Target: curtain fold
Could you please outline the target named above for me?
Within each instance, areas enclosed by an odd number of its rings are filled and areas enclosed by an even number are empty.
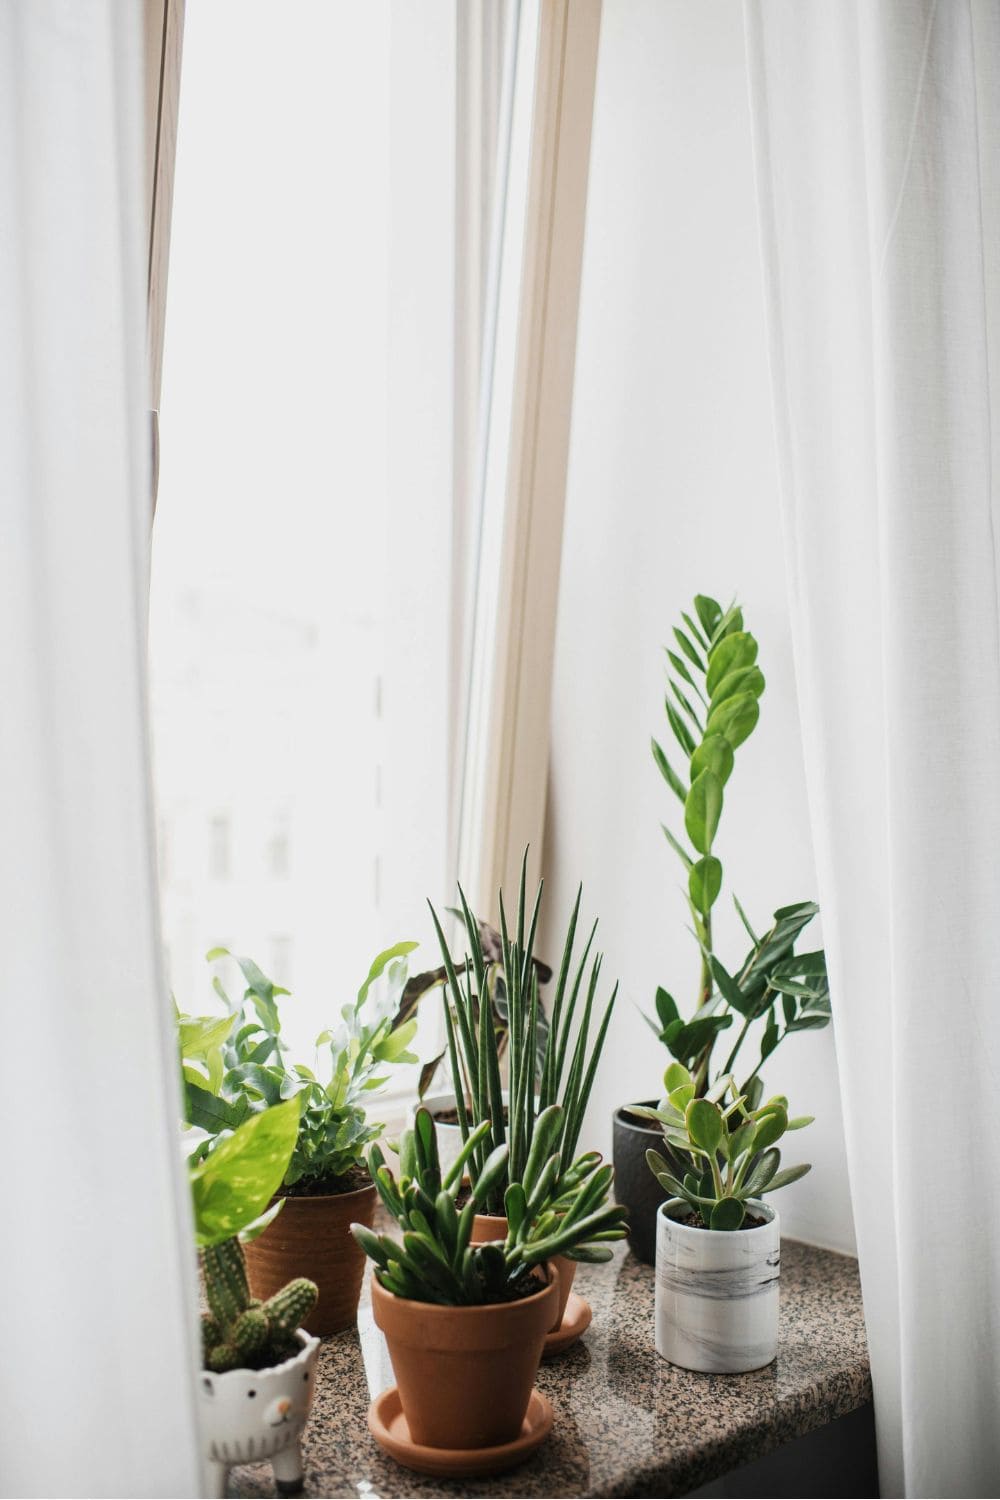
[[[190,1495],[200,1493],[195,1405],[196,1303],[189,1205],[176,1133],[180,1096],[169,1002],[161,977],[146,729],[145,628],[150,510],[145,350],[145,233],[143,221],[142,5],[106,0],[6,0],[0,7],[0,759],[0,922],[4,976],[4,1076],[0,1099],[4,1167],[0,1240],[0,1492],[9,1495]]]
[[[966,0],[842,0],[746,0],[748,64],[785,538],[812,820],[833,993],[853,1198],[875,1391],[883,1495],[994,1495],[1000,1467],[1000,1218],[994,1143],[1000,1138],[1000,658],[995,441],[1000,375],[997,210],[1000,7]]]

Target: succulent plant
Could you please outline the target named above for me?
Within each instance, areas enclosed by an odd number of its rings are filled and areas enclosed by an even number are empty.
[[[507,1186],[523,1180],[541,1117],[554,1105],[561,1106],[556,1141],[561,1171],[569,1171],[575,1161],[581,1126],[619,988],[614,986],[591,1043],[590,1032],[603,955],[590,956],[597,924],[593,926],[574,969],[574,949],[582,892],[578,889],[545,1027],[539,997],[539,970],[532,954],[544,886],[540,881],[529,920],[525,892],[527,850],[522,863],[514,932],[509,934],[502,891],[499,895],[500,933],[499,967],[507,1015],[509,1105],[503,1099],[498,1035],[489,1006],[479,1000],[493,992],[496,961],[484,952],[481,926],[458,887],[468,952],[459,964],[454,961],[436,913],[431,908],[447,975],[444,1012],[459,1124],[464,1142],[476,1138],[467,1159],[470,1181],[478,1185],[492,1152],[503,1145],[509,1147],[503,1171],[491,1178],[484,1202],[486,1211],[501,1215]]]
[[[588,1261],[605,1261],[612,1255],[608,1242],[622,1238],[626,1231],[623,1208],[605,1203],[614,1175],[596,1153],[585,1154],[564,1169],[558,1147],[564,1124],[562,1108],[553,1104],[539,1116],[523,1174],[503,1194],[509,1228],[504,1242],[470,1245],[473,1221],[508,1174],[509,1148],[506,1143],[493,1148],[478,1172],[467,1201],[461,1208],[456,1200],[465,1165],[489,1137],[490,1121],[482,1121],[469,1134],[454,1165],[442,1176],[433,1119],[425,1107],[418,1108],[414,1125],[401,1139],[399,1177],[393,1175],[377,1145],[370,1150],[369,1166],[382,1202],[403,1233],[401,1242],[355,1223],[350,1230],[375,1265],[379,1281],[387,1291],[408,1299],[443,1305],[478,1305],[515,1298],[528,1292],[531,1269],[558,1254]]]
[[[203,1360],[206,1369],[219,1373],[238,1368],[267,1368],[298,1352],[294,1332],[318,1300],[316,1284],[304,1278],[296,1278],[265,1302],[250,1297],[244,1252],[239,1240],[235,1238],[202,1249],[204,1284],[210,1312],[202,1317]]]
[[[645,1153],[651,1170],[668,1195],[683,1200],[706,1228],[735,1232],[743,1226],[749,1201],[796,1181],[811,1169],[807,1163],[782,1170],[777,1142],[788,1132],[811,1124],[813,1116],[789,1118],[787,1098],[777,1095],[762,1104],[738,1090],[732,1075],[725,1076],[703,1097],[696,1097],[694,1078],[686,1067],[676,1061],[667,1068],[664,1079],[668,1095],[659,1108],[636,1107],[634,1111],[663,1125],[665,1145],[675,1159],[678,1154],[684,1164],[679,1170],[654,1149]]]

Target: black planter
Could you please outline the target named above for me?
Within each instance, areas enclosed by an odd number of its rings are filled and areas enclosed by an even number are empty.
[[[618,1202],[627,1208],[630,1230],[628,1237],[629,1245],[638,1259],[651,1265],[655,1262],[656,1230],[656,1213],[666,1195],[646,1163],[645,1152],[662,1146],[662,1131],[652,1122],[644,1121],[628,1113],[627,1107],[620,1107],[613,1115],[613,1160],[615,1172],[615,1193]],[[658,1099],[638,1102],[656,1108]]]

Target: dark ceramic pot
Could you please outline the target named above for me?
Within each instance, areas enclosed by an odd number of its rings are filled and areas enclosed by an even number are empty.
[[[627,1208],[629,1225],[628,1241],[633,1254],[646,1264],[654,1265],[656,1254],[657,1212],[666,1195],[646,1163],[646,1150],[659,1148],[662,1143],[662,1131],[652,1122],[643,1120],[629,1114],[627,1107],[620,1107],[613,1115],[613,1158],[615,1173],[615,1192],[617,1201]],[[645,1106],[656,1107],[659,1100],[637,1101]]]

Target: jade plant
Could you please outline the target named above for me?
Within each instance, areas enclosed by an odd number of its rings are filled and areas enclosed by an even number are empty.
[[[470,1132],[454,1165],[442,1176],[433,1119],[425,1106],[418,1107],[413,1128],[404,1133],[400,1142],[398,1179],[390,1170],[377,1145],[369,1153],[370,1170],[383,1204],[402,1232],[401,1241],[358,1224],[350,1226],[355,1239],[375,1264],[377,1279],[386,1290],[406,1299],[450,1306],[468,1306],[512,1300],[539,1290],[531,1269],[558,1255],[594,1262],[610,1259],[610,1243],[626,1234],[623,1208],[606,1202],[614,1172],[593,1153],[582,1156],[566,1169],[558,1145],[564,1127],[563,1110],[554,1104],[540,1114],[521,1177],[509,1181],[509,1147],[505,1143],[490,1150],[463,1206],[456,1201],[466,1163],[489,1141],[490,1121],[483,1121]],[[504,1241],[470,1245],[474,1219],[503,1183],[508,1227]]]
[[[267,1211],[268,1205],[286,1170],[298,1134],[298,1108],[293,1100],[248,1118],[204,1160],[188,1168],[208,1312],[202,1315],[202,1352],[205,1369],[219,1373],[238,1368],[265,1369],[298,1353],[297,1329],[315,1305],[318,1290],[312,1281],[298,1277],[265,1301],[251,1297],[241,1240],[251,1239],[272,1220],[282,1203]]]
[[[800,1179],[811,1169],[808,1163],[781,1170],[781,1154],[777,1144],[786,1133],[812,1124],[812,1116],[789,1118],[787,1098],[778,1095],[755,1107],[752,1099],[739,1090],[731,1074],[719,1079],[706,1096],[697,1097],[694,1077],[681,1063],[669,1064],[665,1076],[666,1098],[658,1109],[642,1108],[635,1111],[662,1124],[665,1144],[673,1159],[681,1157],[683,1175],[656,1150],[646,1151],[648,1165],[669,1196],[682,1200],[703,1228],[735,1232],[745,1225],[749,1202]]]
[[[656,739],[652,740],[652,755],[667,785],[682,805],[683,830],[663,826],[664,835],[684,867],[686,902],[701,958],[697,995],[691,1015],[685,1018],[672,994],[660,986],[655,995],[655,1018],[646,1017],[672,1056],[691,1070],[696,1094],[704,1095],[714,1080],[713,1053],[718,1038],[739,1018],[740,1028],[720,1073],[736,1069],[738,1055],[752,1025],[762,1021],[758,1056],[748,1082],[784,1038],[796,1031],[826,1027],[831,1016],[824,951],[795,953],[795,940],[819,910],[814,902],[801,902],[776,910],[770,930],[758,938],[735,895],[734,904],[753,944],[742,964],[730,973],[714,950],[713,914],[723,886],[724,873],[716,839],[738,748],[754,733],[766,680],[758,664],[758,641],[745,627],[742,609],[735,603],[725,610],[715,599],[699,594],[672,633],[679,652],[665,648],[670,667],[665,707],[668,724],[683,761],[678,771]]]
[[[581,1127],[618,992],[616,983],[602,1012],[593,1042],[590,1036],[603,959],[599,952],[590,958],[597,922],[592,927],[577,964],[573,964],[582,889],[578,891],[568,926],[541,1050],[537,1045],[540,1012],[539,973],[532,957],[544,885],[540,881],[529,918],[526,903],[526,852],[522,863],[514,931],[509,933],[502,891],[499,897],[500,937],[499,969],[507,1004],[507,1103],[503,1097],[500,1050],[489,1007],[479,1002],[491,990],[491,962],[483,951],[479,925],[458,887],[468,953],[456,964],[435,911],[431,908],[447,976],[444,1012],[449,1059],[456,1092],[456,1109],[463,1142],[474,1141],[466,1159],[471,1183],[481,1184],[487,1161],[498,1148],[507,1146],[504,1170],[490,1181],[483,1201],[489,1213],[503,1214],[506,1186],[523,1180],[541,1117],[554,1105],[561,1105],[557,1141],[561,1170],[568,1172],[575,1162]]]
[[[178,1017],[184,1076],[187,1123],[205,1132],[195,1157],[207,1156],[234,1130],[251,1117],[294,1097],[299,1107],[299,1128],[282,1182],[283,1188],[317,1188],[345,1177],[363,1160],[366,1146],[380,1134],[383,1125],[368,1118],[367,1110],[375,1091],[388,1080],[387,1069],[418,1060],[406,1049],[416,1030],[416,1019],[396,1020],[399,997],[406,983],[406,957],[417,945],[405,941],[377,955],[355,1000],[341,1008],[339,1023],[317,1036],[314,1067],[290,1060],[282,1034],[278,999],[290,993],[269,979],[252,960],[215,947],[207,956],[210,962],[234,957],[247,983],[241,1002],[232,1001],[216,975],[212,984],[228,1010],[226,1017]],[[377,1003],[372,988],[385,976],[387,993]]]

